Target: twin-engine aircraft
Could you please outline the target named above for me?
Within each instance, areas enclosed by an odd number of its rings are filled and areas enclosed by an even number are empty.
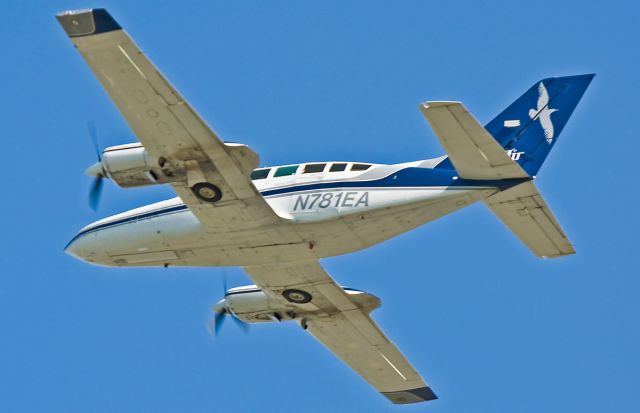
[[[141,142],[106,148],[87,172],[98,180],[109,178],[123,188],[170,183],[179,197],[112,216],[86,226],[69,243],[64,251],[86,262],[108,266],[241,266],[256,284],[229,289],[213,310],[218,323],[227,315],[247,323],[296,321],[393,403],[417,403],[437,397],[408,361],[369,316],[382,303],[372,294],[338,285],[319,263],[320,259],[367,248],[479,201],[483,201],[536,256],[552,258],[576,253],[532,181],[592,79],[593,74],[542,79],[484,127],[458,102],[425,102],[419,107],[448,155],[437,158],[391,165],[344,161],[318,162],[258,168],[259,156],[246,145],[222,141],[161,74],[105,9],[64,12],[56,17]]]

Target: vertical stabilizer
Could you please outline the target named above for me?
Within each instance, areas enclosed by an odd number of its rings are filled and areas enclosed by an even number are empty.
[[[547,156],[594,76],[594,74],[579,75],[544,79],[537,82],[519,98],[487,124],[485,128],[515,162],[516,161],[529,176],[536,175]],[[454,168],[450,160],[446,159],[437,166],[437,168]]]
[[[544,79],[536,83],[523,95],[485,126],[487,130],[501,144],[529,175],[536,175],[547,156],[594,76],[593,74],[581,75]]]

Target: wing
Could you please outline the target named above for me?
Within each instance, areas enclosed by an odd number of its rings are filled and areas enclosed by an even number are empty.
[[[538,118],[543,129],[546,140],[551,143],[554,133],[554,128],[550,116],[552,112],[547,109],[543,116],[539,116]]]
[[[514,161],[506,154],[504,150],[491,135],[468,111],[460,102],[426,102],[419,107],[431,126],[447,153],[456,170],[461,178],[482,180],[501,179],[524,178],[528,177],[527,173]]]
[[[436,399],[435,395],[393,343],[392,344],[367,313],[379,305],[378,301],[372,306],[367,306],[357,302],[330,278],[318,262],[295,263],[246,267],[245,270],[262,290],[289,306],[305,319],[308,331],[381,393],[395,403],[414,403]],[[291,289],[311,295],[310,301],[297,304],[283,298]]]
[[[170,175],[177,177],[171,184],[184,203],[188,205],[204,226],[211,231],[225,231],[274,222],[279,219],[253,186],[249,176],[258,164],[258,155],[244,145],[226,144],[214,133],[136,45],[104,8],[63,13],[56,17],[151,157]],[[222,199],[214,204],[198,199],[189,188],[195,183],[207,181],[215,185],[222,191]]]
[[[554,258],[574,254],[575,250],[548,206],[532,182],[527,182],[491,196],[484,201],[487,205],[500,219],[536,256],[544,258]]]
[[[537,103],[537,107],[538,111],[542,110],[544,108],[548,105],[549,101],[549,96],[546,87],[545,87],[543,82],[540,82],[538,89],[539,93],[539,97]]]

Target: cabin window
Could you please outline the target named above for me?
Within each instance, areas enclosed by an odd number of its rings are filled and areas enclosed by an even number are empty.
[[[269,175],[270,169],[256,169],[258,170],[254,170],[251,174],[251,179],[254,180],[265,179]]]
[[[295,165],[291,166],[287,166],[281,167],[277,169],[274,175],[274,177],[280,177],[292,175],[296,174],[297,168],[298,170],[299,165]]]
[[[372,166],[369,164],[353,164],[350,170],[353,171],[364,171],[370,168]]]
[[[333,163],[330,168],[330,172],[334,172],[345,171],[346,169],[347,164],[345,163]]]
[[[307,164],[305,165],[303,173],[305,174],[310,173],[316,173],[323,172],[325,168],[326,164],[327,163],[322,163],[320,164]]]

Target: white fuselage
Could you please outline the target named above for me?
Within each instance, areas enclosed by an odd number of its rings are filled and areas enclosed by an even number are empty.
[[[151,204],[100,220],[82,229],[67,246],[66,251],[86,261],[108,266],[152,266],[165,265],[200,266],[245,266],[284,261],[308,260],[343,254],[369,247],[491,195],[497,191],[497,185],[473,183],[465,185],[452,170],[438,170],[432,169],[441,159],[392,165],[355,164],[346,162],[331,162],[259,169],[253,183],[281,220],[278,224],[263,225],[231,231],[218,231],[204,228],[179,198]],[[290,174],[276,177],[279,170]],[[322,170],[313,173],[309,165]],[[330,171],[344,166],[344,171]]]

